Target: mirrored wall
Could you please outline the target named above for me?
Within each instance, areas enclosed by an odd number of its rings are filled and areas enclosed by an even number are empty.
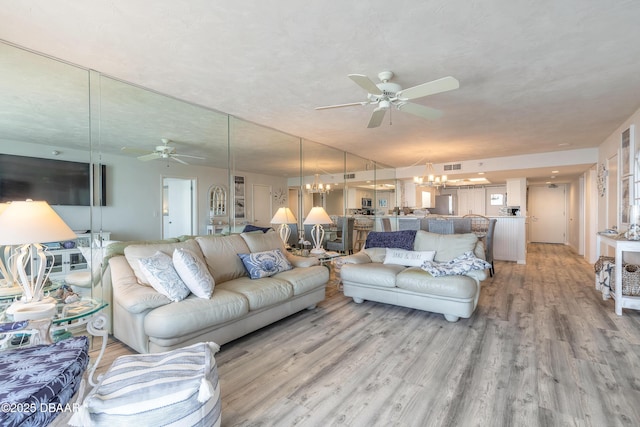
[[[395,193],[393,169],[343,151],[199,106],[8,44],[0,42],[0,92],[0,154],[84,164],[89,172],[88,183],[65,184],[58,174],[65,170],[64,163],[51,163],[52,175],[45,184],[46,194],[73,192],[68,185],[87,185],[90,203],[54,203],[53,208],[75,232],[89,237],[82,244],[94,247],[98,237],[109,241],[152,240],[188,235],[223,234],[242,231],[247,224],[268,228],[278,207],[290,207],[300,227],[313,206],[322,206],[331,217],[345,216],[372,217],[385,215],[398,204]],[[29,180],[46,175],[41,168],[23,168],[19,176],[1,177],[0,197],[22,199],[29,193]],[[61,269],[59,278],[67,272]]]

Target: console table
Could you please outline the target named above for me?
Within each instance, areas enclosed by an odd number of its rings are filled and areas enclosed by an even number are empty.
[[[621,317],[623,308],[640,310],[640,297],[626,296],[622,295],[622,276],[623,252],[640,252],[640,241],[632,241],[625,239],[620,239],[613,235],[607,235],[599,233],[597,234],[596,257],[599,258],[601,254],[601,246],[604,245],[614,248],[615,252],[615,291],[611,294],[614,298],[615,302],[615,313]]]

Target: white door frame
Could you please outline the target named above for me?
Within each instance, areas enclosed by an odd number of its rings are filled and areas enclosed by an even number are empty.
[[[161,211],[162,215],[161,224],[161,235],[163,238],[172,237],[178,237],[176,236],[165,236],[165,220],[164,209],[171,209],[171,199],[168,200],[169,205],[165,207],[165,180],[169,180],[190,181],[190,195],[187,195],[192,203],[187,204],[191,208],[190,215],[190,234],[198,234],[198,209],[196,193],[197,195],[197,178],[192,177],[161,176],[160,183],[161,198],[160,196],[161,204]]]

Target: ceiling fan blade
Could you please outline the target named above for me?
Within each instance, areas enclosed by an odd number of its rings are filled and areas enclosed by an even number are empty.
[[[122,146],[121,151],[126,153],[143,155],[145,154],[149,154],[154,153],[151,151],[142,149],[127,147],[123,147]]]
[[[191,155],[177,154],[171,154],[172,157],[183,157],[197,159],[201,160],[205,160],[206,158],[204,157]]]
[[[442,111],[429,107],[413,103],[402,103],[397,106],[398,110],[412,114],[423,118],[430,119],[438,119],[443,115]]]
[[[370,120],[367,127],[369,128],[373,128],[378,127],[381,125],[382,121],[383,120],[387,109],[385,108],[376,108],[373,112],[370,118]]]
[[[314,109],[319,110],[347,107],[352,106],[356,106],[358,105],[363,106],[368,104],[369,103],[365,101],[363,102],[356,102],[343,104],[339,104],[326,106],[317,107]]]
[[[365,75],[355,74],[349,74],[348,77],[361,87],[371,94],[378,95],[382,95],[383,93],[370,78]]]
[[[460,88],[459,87],[459,81],[453,77],[449,76],[443,78],[402,90],[396,95],[399,100],[409,100],[423,97]]]
[[[144,161],[148,161],[160,158],[163,156],[159,153],[154,152],[149,154],[148,154],[137,157],[138,159],[139,160]]]
[[[173,160],[185,165],[189,165],[190,164],[176,157],[174,156],[176,155],[171,155],[170,158],[173,159]]]

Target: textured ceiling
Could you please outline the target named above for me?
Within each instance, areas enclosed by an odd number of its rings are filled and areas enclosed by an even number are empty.
[[[640,106],[640,2],[589,0],[537,1],[493,1],[407,0],[361,2],[337,0],[311,2],[251,0],[233,3],[207,0],[114,1],[89,2],[36,0],[4,3],[0,11],[0,38],[151,89],[400,168],[426,161],[440,163],[523,154],[596,147]],[[351,73],[366,74],[375,80],[383,69],[395,72],[394,81],[405,88],[450,75],[460,80],[460,89],[419,99],[418,103],[443,110],[443,118],[430,121],[395,110],[378,129],[366,128],[373,106],[316,111],[314,107],[366,100],[366,92],[346,77]]]

